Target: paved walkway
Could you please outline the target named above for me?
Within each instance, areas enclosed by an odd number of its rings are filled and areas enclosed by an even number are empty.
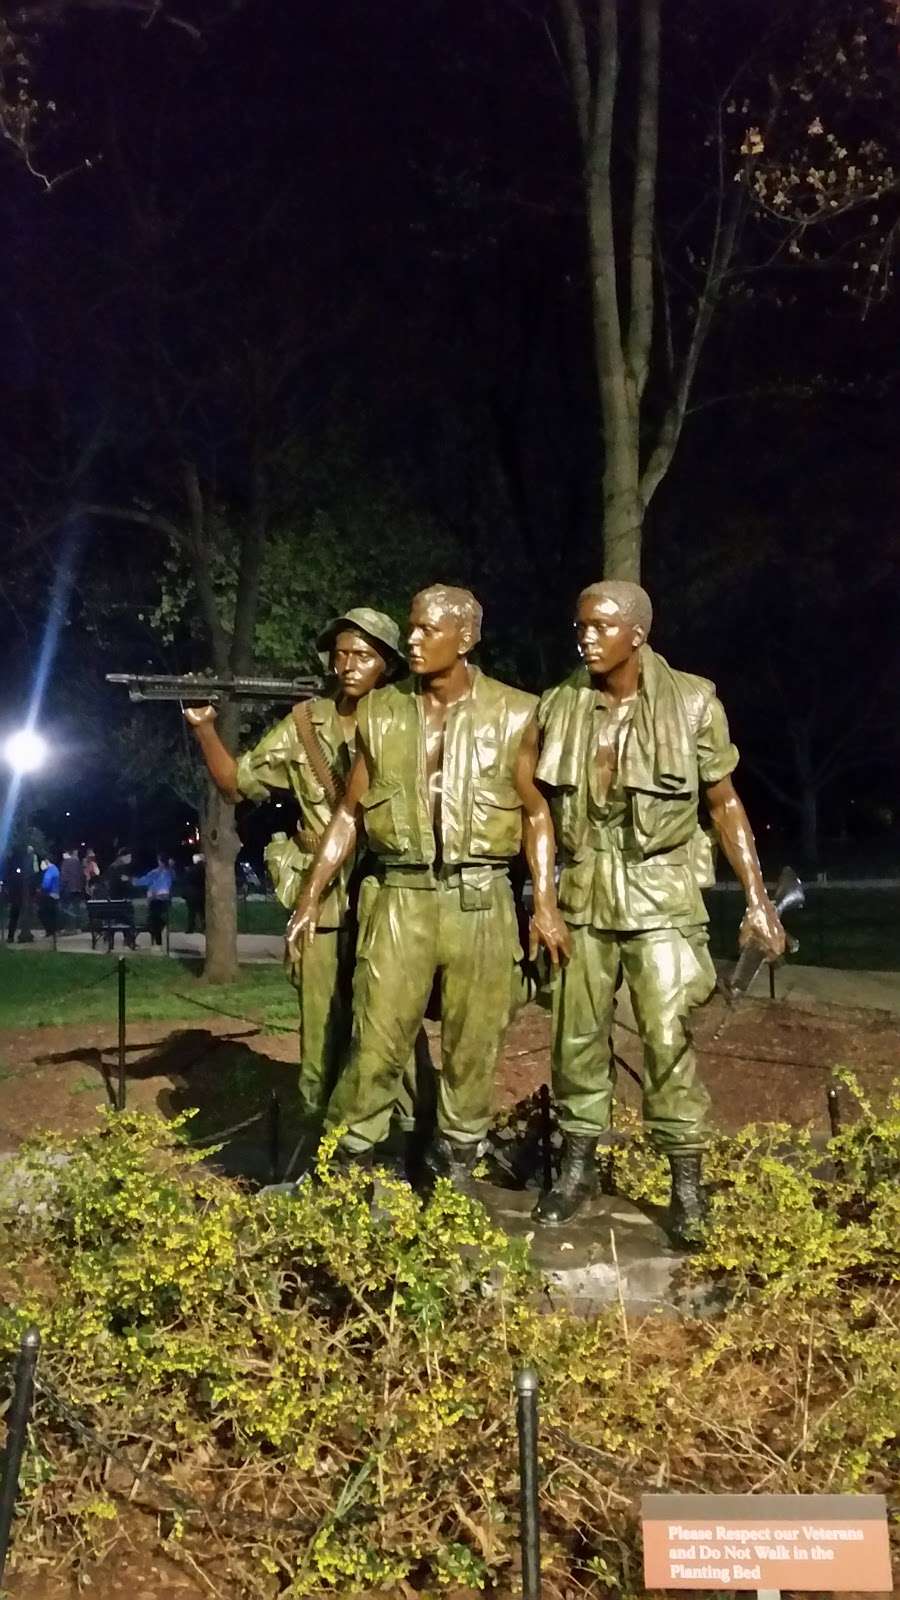
[[[282,962],[284,945],[283,935],[239,933],[237,943],[240,963],[269,962]],[[58,935],[56,948],[59,953],[104,956],[108,954],[105,942],[100,940],[93,950],[89,932]],[[205,952],[205,936],[199,933],[191,934],[174,932],[170,936],[168,953],[171,957],[190,956],[202,959]],[[166,954],[165,943],[161,948],[152,946],[145,930],[141,930],[138,935],[135,950],[130,952],[117,935],[113,954],[158,959]],[[49,942],[40,930],[35,930],[34,944],[16,945],[16,951],[46,951]]]
[[[871,971],[807,966],[789,961],[776,969],[776,997],[780,1000],[811,1000],[847,1006],[870,1007],[900,1013],[900,971]],[[283,958],[283,940],[281,935],[238,933],[238,953],[241,963],[281,962]],[[202,934],[173,933],[170,938],[169,954],[173,958],[191,956],[202,960],[206,942]],[[93,953],[88,933],[60,936],[57,947],[61,952],[103,955],[106,947],[100,943]],[[157,960],[166,950],[153,949],[145,932],[138,940],[134,955]],[[768,973],[764,968],[753,982],[752,994],[762,997],[768,992]],[[15,947],[23,951],[47,949],[47,940],[37,931],[34,944]],[[122,940],[116,939],[115,954],[123,953]]]
[[[789,962],[776,969],[776,998],[790,1000],[812,1000],[847,1006],[871,1007],[900,1013],[900,971],[872,971],[806,966]],[[754,981],[751,992],[757,996],[767,994],[768,976],[764,970]]]

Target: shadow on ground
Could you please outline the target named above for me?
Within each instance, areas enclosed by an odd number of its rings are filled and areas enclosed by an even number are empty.
[[[129,1085],[153,1085],[164,1079],[155,1096],[159,1111],[167,1120],[192,1110],[191,1137],[198,1143],[214,1143],[223,1146],[213,1159],[215,1166],[228,1174],[266,1182],[283,1177],[288,1160],[303,1133],[295,1065],[263,1053],[258,1046],[261,1030],[253,1028],[218,1035],[204,1028],[177,1028],[153,1044],[126,1044],[126,1104]],[[84,1065],[94,1071],[102,1081],[110,1104],[116,1104],[118,1061],[117,1048],[87,1045],[35,1057],[36,1066]]]

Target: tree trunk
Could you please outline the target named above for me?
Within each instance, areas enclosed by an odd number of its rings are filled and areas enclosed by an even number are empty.
[[[603,577],[640,583],[643,509],[639,485],[636,440],[636,428],[626,416],[620,430],[626,437],[619,443],[607,407],[606,445],[603,481]]]
[[[206,926],[204,980],[209,983],[224,984],[235,982],[239,974],[237,943],[237,901],[235,875],[235,861],[240,848],[240,840],[236,829],[234,805],[221,796],[212,781],[208,779],[201,819],[201,839],[206,862],[205,921]],[[225,703],[220,707],[217,725],[220,737],[230,752],[235,753],[240,729],[239,711],[236,705]]]
[[[206,956],[203,981],[213,984],[225,984],[235,982],[239,973],[237,954],[237,905],[235,879],[235,861],[241,844],[235,825],[234,806],[223,798],[209,781],[201,824],[201,835],[206,864],[205,912],[206,922]]]

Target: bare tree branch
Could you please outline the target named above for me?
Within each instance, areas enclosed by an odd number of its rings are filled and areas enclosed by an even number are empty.
[[[592,97],[585,31],[578,0],[560,0],[560,6],[577,124],[583,152],[587,155],[590,133]]]
[[[637,138],[633,192],[630,267],[631,273],[628,343],[628,361],[637,402],[642,398],[648,378],[654,322],[654,282],[653,259],[655,205],[657,178],[660,81],[660,0],[641,0],[640,11],[641,36]]]

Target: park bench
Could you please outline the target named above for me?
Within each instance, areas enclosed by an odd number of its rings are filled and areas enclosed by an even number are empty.
[[[134,951],[136,936],[134,905],[130,900],[93,899],[88,902],[88,921],[92,949],[96,948],[98,940],[105,938],[109,952],[113,950],[116,933],[121,933],[125,944]]]

